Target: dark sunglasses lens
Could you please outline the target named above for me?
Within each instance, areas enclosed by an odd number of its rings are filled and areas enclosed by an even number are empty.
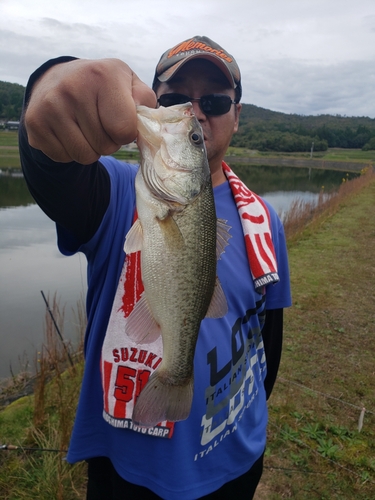
[[[185,95],[176,93],[172,93],[168,94],[164,94],[159,97],[158,101],[161,106],[165,107],[174,106],[172,105],[182,104],[186,103],[190,101],[189,97]]]
[[[215,116],[226,114],[230,109],[232,102],[232,100],[230,96],[223,94],[211,94],[213,95],[202,96],[200,100],[201,108],[204,113],[208,115]]]

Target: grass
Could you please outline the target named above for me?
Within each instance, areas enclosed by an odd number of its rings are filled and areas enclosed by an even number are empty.
[[[11,131],[0,131],[0,169],[3,170],[13,169],[17,169],[21,168],[20,159],[18,152],[18,137],[17,132]]]
[[[21,166],[20,161],[18,147],[18,131],[0,131],[0,170],[20,170]],[[128,161],[139,161],[139,152],[136,150],[129,150],[121,148],[121,149],[112,155],[118,159]]]
[[[359,149],[330,148],[326,151],[314,152],[312,157],[315,159],[319,159],[342,162],[358,162],[367,164],[370,162],[375,162],[375,150],[363,151]],[[273,158],[277,157],[288,158],[311,158],[311,153],[309,152],[302,153],[302,152],[289,153],[285,152],[277,152],[273,151],[261,152],[245,148],[233,147],[229,146],[227,153],[228,156],[247,157],[258,157]]]
[[[17,131],[8,131],[0,130],[0,170],[18,170],[21,168],[19,155],[18,148],[18,135]]]
[[[370,161],[375,162],[375,150],[364,151],[357,149],[349,149],[331,148],[324,154],[324,158],[328,160],[339,161],[354,161],[356,160],[366,162]]]
[[[111,156],[113,156],[118,159],[124,161],[139,162],[140,160],[139,150],[129,150],[121,148],[121,149],[116,152]]]
[[[16,147],[18,148],[18,131],[0,130],[0,146],[3,147]]]
[[[375,255],[373,251],[375,240],[374,206],[375,202],[375,180],[372,171],[343,187],[326,211],[313,219],[305,229],[297,231],[288,241],[294,307],[286,311],[284,348],[278,381],[269,402],[270,419],[265,471],[257,498],[274,500],[287,498],[300,499],[374,499],[375,485],[375,434],[374,351]],[[358,433],[358,422],[362,407],[366,409],[362,431]]]

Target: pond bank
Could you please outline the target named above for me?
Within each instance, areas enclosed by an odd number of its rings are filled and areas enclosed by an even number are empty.
[[[374,163],[370,161],[366,163],[362,162],[344,161],[336,161],[320,159],[308,158],[275,157],[252,157],[226,156],[225,161],[229,164],[243,163],[248,164],[281,167],[283,166],[301,168],[310,168],[330,170],[337,170],[345,172],[359,172],[364,168],[368,166],[374,167]]]

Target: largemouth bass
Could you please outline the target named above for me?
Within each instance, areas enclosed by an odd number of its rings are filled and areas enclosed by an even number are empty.
[[[205,316],[220,317],[227,313],[227,305],[223,292],[216,276],[216,257],[222,253],[229,237],[225,224],[217,223],[210,173],[201,127],[193,112],[192,105],[188,103],[164,108],[153,109],[138,105],[138,144],[141,155],[140,167],[135,180],[138,219],[127,235],[124,248],[126,253],[141,251],[141,269],[144,292],[128,319],[128,335],[140,344],[153,342],[161,332],[163,345],[163,361],[151,376],[136,401],[132,418],[137,425],[149,427],[165,420],[177,421],[186,419],[190,413],[194,386],[193,367],[194,353],[201,321]],[[217,239],[217,227],[220,235]]]

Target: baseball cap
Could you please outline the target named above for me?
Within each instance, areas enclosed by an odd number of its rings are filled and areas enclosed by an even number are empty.
[[[178,44],[172,48],[167,50],[161,57],[156,67],[153,88],[157,80],[161,82],[166,82],[173,77],[180,68],[188,61],[195,58],[202,58],[212,61],[222,71],[237,92],[241,97],[241,76],[239,68],[233,56],[228,53],[219,45],[206,36],[195,36]]]

